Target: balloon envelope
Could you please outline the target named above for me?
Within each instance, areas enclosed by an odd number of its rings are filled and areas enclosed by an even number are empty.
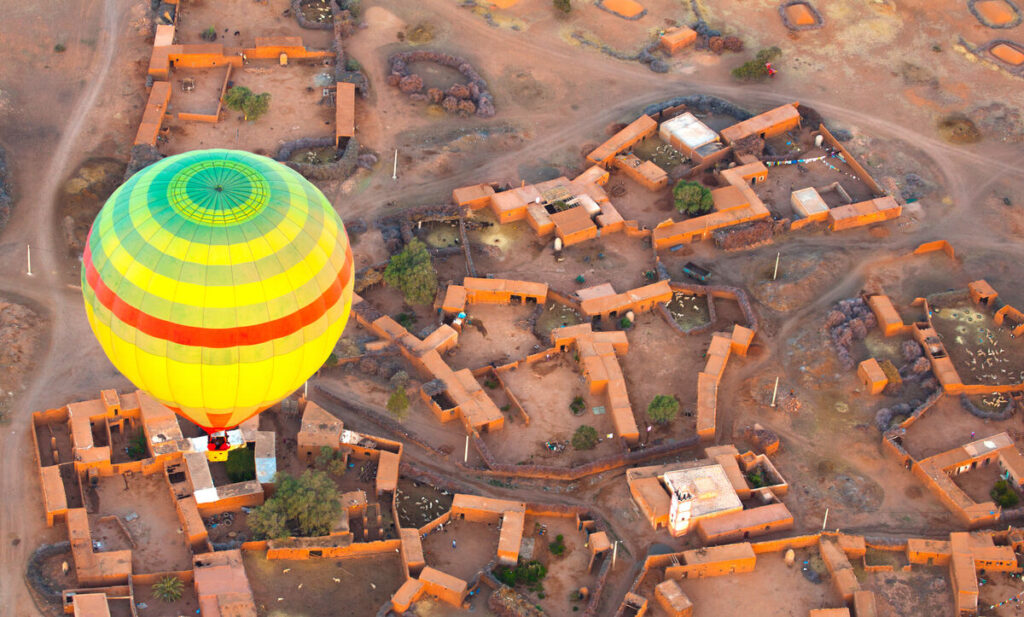
[[[202,150],[168,157],[136,173],[112,194],[93,223],[83,255],[82,287],[89,324],[113,365],[142,390],[209,431],[232,427],[289,395],[324,364],[339,339],[349,315],[353,291],[353,260],[343,223],[322,193],[294,170],[265,157],[232,150]]]

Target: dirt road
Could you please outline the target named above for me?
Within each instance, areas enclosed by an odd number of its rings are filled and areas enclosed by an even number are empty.
[[[82,36],[95,31],[100,32],[97,48],[87,66],[89,85],[68,108],[58,142],[54,144],[44,165],[26,166],[22,160],[11,161],[17,178],[18,202],[12,219],[3,236],[5,249],[0,254],[0,296],[23,298],[48,319],[52,327],[42,341],[35,377],[15,403],[12,422],[0,428],[0,450],[10,458],[0,468],[0,483],[7,498],[0,500],[0,562],[3,574],[0,578],[0,596],[5,614],[29,615],[36,613],[22,575],[27,556],[40,543],[56,536],[44,529],[39,513],[38,478],[27,471],[33,466],[29,435],[30,411],[60,405],[62,400],[77,395],[94,380],[109,382],[113,372],[100,352],[81,348],[79,342],[88,336],[79,290],[68,287],[60,272],[64,254],[56,242],[54,215],[58,189],[82,148],[78,138],[110,71],[129,0],[108,0],[84,3],[79,26]],[[27,277],[24,248],[27,243],[33,245],[33,277]],[[21,150],[22,144],[9,144],[9,151]]]

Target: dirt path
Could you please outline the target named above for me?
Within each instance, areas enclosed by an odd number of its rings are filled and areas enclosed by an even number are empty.
[[[81,93],[70,110],[60,138],[45,167],[19,179],[19,202],[15,207],[15,215],[3,236],[6,245],[30,243],[38,249],[33,254],[33,278],[25,276],[24,250],[4,251],[4,275],[0,277],[0,295],[11,294],[24,297],[50,319],[51,331],[42,342],[34,380],[14,403],[13,420],[0,431],[0,450],[11,457],[0,469],[0,481],[5,495],[20,495],[24,497],[0,500],[0,562],[3,574],[0,578],[0,597],[11,614],[28,615],[37,613],[24,584],[24,564],[29,554],[41,542],[61,539],[44,528],[39,509],[37,476],[23,472],[30,468],[32,455],[29,438],[30,411],[50,406],[90,381],[92,366],[76,367],[66,361],[76,358],[84,324],[79,291],[67,288],[59,273],[61,254],[55,242],[56,225],[53,220],[58,192],[62,181],[82,145],[78,138],[108,74],[116,51],[128,0],[104,0],[83,5],[82,15],[102,13],[98,27],[101,39],[90,65],[88,88]],[[90,25],[87,19],[81,19],[82,34],[88,32]],[[93,366],[96,359],[86,357]]]

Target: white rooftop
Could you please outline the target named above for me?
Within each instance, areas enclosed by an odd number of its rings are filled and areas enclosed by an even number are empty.
[[[794,209],[802,218],[828,211],[829,209],[826,203],[816,189],[812,187],[808,187],[791,192],[791,202]]]
[[[669,142],[671,136],[681,143],[694,150],[719,139],[718,134],[698,119],[691,112],[686,112],[676,117],[664,122],[660,126],[659,133],[664,141]]]
[[[671,494],[688,494],[692,497],[691,518],[697,518],[709,515],[741,510],[742,504],[726,474],[724,468],[718,463],[666,472],[663,479]]]

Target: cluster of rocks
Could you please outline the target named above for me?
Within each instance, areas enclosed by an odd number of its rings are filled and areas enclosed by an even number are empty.
[[[497,615],[504,617],[543,617],[544,613],[533,605],[531,601],[508,586],[500,585],[491,595],[488,601],[488,607]]]
[[[438,52],[424,50],[395,53],[389,59],[390,73],[387,79],[388,84],[397,87],[415,101],[437,103],[450,113],[458,113],[466,116],[474,114],[481,117],[492,117],[495,113],[492,95],[487,88],[487,84],[468,61],[460,57]],[[467,80],[467,84],[455,84],[445,91],[435,87],[423,92],[424,84],[422,78],[409,70],[409,65],[418,62],[432,62],[458,70]]]
[[[911,382],[920,381],[927,391],[937,389],[937,383],[931,373],[931,363],[924,355],[923,349],[916,341],[906,340],[901,343],[901,355],[905,363],[899,367],[898,371],[901,378],[904,382]]]
[[[851,370],[856,366],[849,350],[855,341],[866,338],[869,330],[877,325],[877,319],[862,297],[840,300],[827,315],[825,325],[836,348],[841,366],[846,370]]]
[[[775,234],[781,231],[783,227],[781,222],[770,219],[764,219],[713,231],[712,238],[715,246],[724,250],[744,250],[771,243]]]
[[[875,424],[879,431],[886,433],[898,418],[902,421],[907,418],[914,417],[918,417],[938,401],[944,393],[940,390],[935,390],[929,394],[925,400],[917,399],[912,399],[909,401],[896,404],[890,407],[884,407],[879,409],[876,413],[875,420]]]

